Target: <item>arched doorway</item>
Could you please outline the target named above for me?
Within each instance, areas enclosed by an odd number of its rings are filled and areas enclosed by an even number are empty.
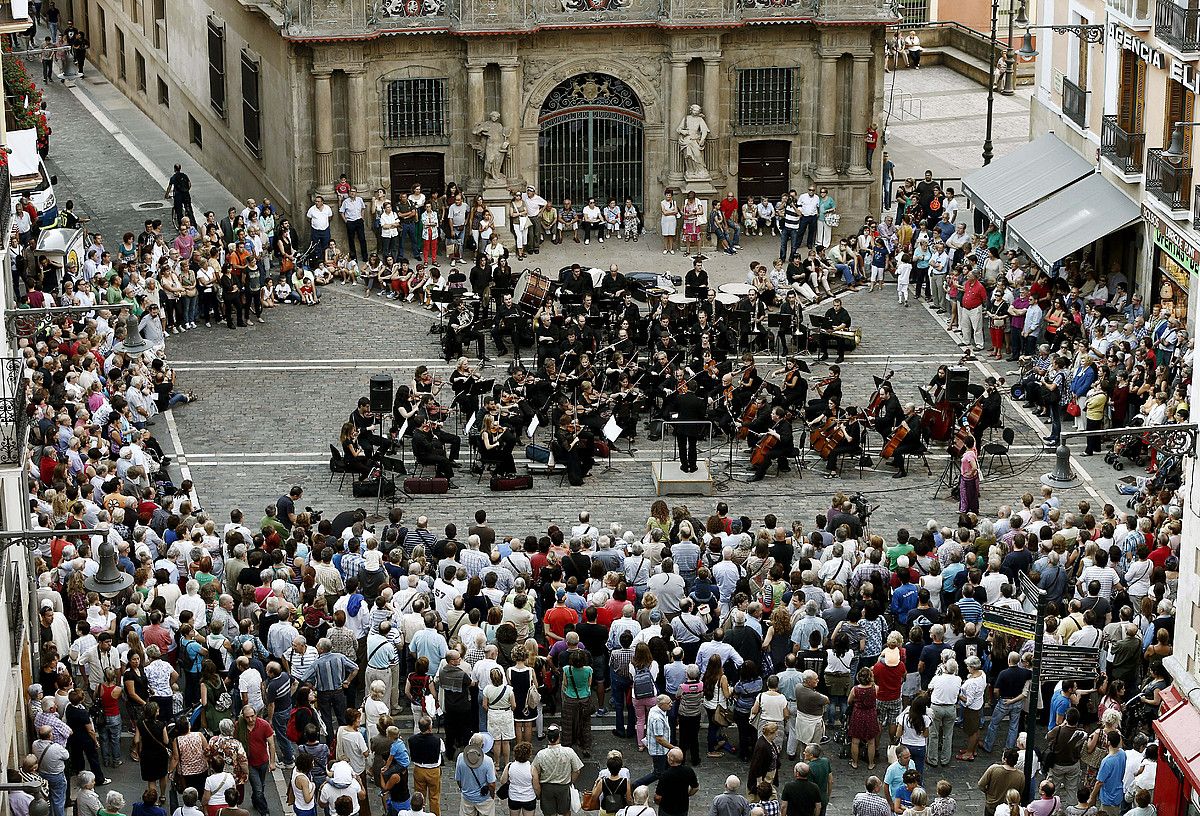
[[[593,197],[602,206],[611,197],[619,202],[628,196],[641,207],[643,191],[643,135],[644,113],[640,100],[630,87],[618,79],[604,74],[585,73],[563,81],[548,94],[539,114],[538,163],[542,195],[557,206],[567,197],[580,206]]]

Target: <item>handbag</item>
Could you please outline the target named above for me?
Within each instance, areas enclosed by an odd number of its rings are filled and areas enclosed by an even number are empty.
[[[584,698],[575,698],[579,700],[585,715],[590,717],[598,710],[594,695],[590,693]],[[579,690],[576,682],[573,670],[568,669],[570,672],[571,686],[577,695]]]
[[[1066,413],[1072,417],[1079,417],[1083,411],[1077,401],[1072,401],[1067,403],[1066,408]]]
[[[837,227],[840,223],[840,214],[831,212],[825,214],[824,219],[825,224],[830,227]]]
[[[578,789],[573,784],[570,786],[571,808],[571,813],[578,813],[582,808],[582,804],[581,795]]]
[[[585,811],[598,811],[600,808],[601,795],[593,789],[583,794],[581,802],[581,809]]]

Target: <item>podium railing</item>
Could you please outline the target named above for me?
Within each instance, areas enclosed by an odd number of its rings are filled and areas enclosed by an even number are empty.
[[[660,445],[659,458],[659,467],[666,461],[678,460],[678,454],[675,442],[676,436],[673,430],[679,426],[705,426],[706,436],[697,438],[698,459],[699,458],[700,440],[704,439],[704,450],[707,454],[711,449],[713,426],[712,422],[705,420],[684,421],[678,420],[664,420],[662,437]],[[673,451],[672,456],[668,458],[666,454],[669,445]]]

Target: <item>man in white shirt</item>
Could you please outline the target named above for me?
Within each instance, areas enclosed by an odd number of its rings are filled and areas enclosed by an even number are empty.
[[[237,658],[236,664],[239,671],[238,680],[238,687],[242,704],[251,706],[256,714],[262,711],[264,704],[264,683],[261,673],[255,668],[251,667],[249,658],[244,655]]]
[[[531,224],[531,228],[528,243],[529,250],[536,255],[539,251],[539,246],[543,239],[543,226],[539,217],[542,210],[547,204],[546,200],[536,193],[534,186],[530,185],[522,196]]]
[[[313,204],[306,213],[310,226],[310,240],[316,245],[314,255],[318,263],[323,261],[325,251],[328,247],[330,242],[330,226],[333,216],[333,211],[325,202],[323,196],[315,195]]]
[[[810,250],[814,247],[818,217],[820,206],[820,198],[816,194],[815,186],[810,185],[808,191],[798,197],[797,202],[801,214],[798,241],[802,241]]]
[[[339,209],[342,218],[345,223],[347,232],[347,245],[351,260],[357,261],[359,257],[356,251],[355,240],[357,238],[364,262],[369,258],[366,245],[364,213],[366,208],[365,202],[355,187],[351,187],[349,194],[342,200]]]

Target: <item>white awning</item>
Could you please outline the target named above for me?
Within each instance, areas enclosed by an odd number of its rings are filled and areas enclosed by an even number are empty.
[[[961,185],[974,205],[982,210],[992,222],[1003,225],[1011,218],[1033,205],[1094,172],[1095,167],[1053,134],[1049,133],[1013,151],[965,177]]]
[[[1059,192],[1010,220],[1007,229],[1008,241],[1024,250],[1041,268],[1049,270],[1054,263],[1101,238],[1140,220],[1141,216],[1139,206],[1100,174],[1094,174]]]

